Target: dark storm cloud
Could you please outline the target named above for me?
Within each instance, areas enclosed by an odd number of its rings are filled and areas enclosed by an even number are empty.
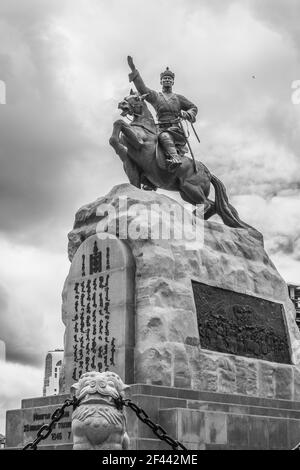
[[[3,2],[0,8],[2,34],[6,37],[0,46],[0,78],[5,80],[7,89],[7,104],[0,107],[0,207],[2,231],[25,236],[27,230],[49,218],[69,203],[74,185],[68,176],[77,161],[83,161],[92,145],[83,132],[82,127],[75,115],[73,109],[60,84],[60,73],[68,58],[64,55],[65,38],[52,29],[51,21],[62,9],[64,2],[46,2],[45,1]]]
[[[248,0],[250,8],[256,17],[265,23],[276,31],[276,33],[281,34],[287,39],[291,40],[294,46],[300,54],[300,28],[299,24],[300,10],[300,4],[298,0]]]
[[[149,5],[145,14],[143,2],[129,1],[126,6],[118,0],[110,3],[89,1],[81,2],[26,0],[26,3],[3,1],[0,8],[3,41],[0,46],[0,67],[7,82],[8,105],[0,107],[0,164],[0,196],[1,230],[19,237],[23,242],[50,220],[57,226],[61,225],[66,214],[73,214],[77,207],[85,202],[83,196],[86,187],[94,188],[94,197],[99,196],[101,185],[96,181],[102,178],[115,184],[122,174],[116,159],[112,160],[116,173],[107,165],[110,153],[107,149],[109,126],[107,116],[113,116],[115,103],[104,98],[107,83],[120,88],[120,98],[129,87],[127,76],[126,54],[131,52],[150,86],[159,87],[158,78],[161,68],[168,64],[176,70],[176,92],[186,92],[199,106],[199,120],[209,121],[203,132],[203,141],[200,158],[204,158],[213,171],[224,177],[233,194],[251,193],[255,184],[261,194],[270,194],[296,182],[295,171],[290,175],[282,175],[281,169],[269,171],[274,155],[274,143],[287,151],[281,151],[282,161],[300,145],[297,132],[292,132],[293,111],[289,107],[291,77],[286,75],[290,65],[277,41],[260,46],[269,32],[253,21],[247,9],[264,23],[264,16],[268,17],[268,9],[252,2],[242,5],[235,1],[165,1],[158,5]],[[82,119],[74,110],[79,99],[84,107],[92,110],[95,132],[99,129],[99,137],[94,141],[86,134]],[[63,74],[75,65],[78,70],[74,77],[84,77],[71,98],[68,92],[73,82]],[[247,152],[250,140],[257,143],[252,156]],[[155,34],[164,31],[167,16],[169,19],[168,34]],[[272,10],[270,18],[275,25],[276,17]],[[250,78],[254,71],[257,75],[256,82]],[[70,64],[70,48],[75,62]],[[104,51],[103,45],[109,43],[109,50]],[[289,23],[289,17],[286,13],[284,22]],[[73,53],[74,43],[79,47]],[[266,96],[271,101],[265,104]],[[94,110],[95,101],[99,108]]]

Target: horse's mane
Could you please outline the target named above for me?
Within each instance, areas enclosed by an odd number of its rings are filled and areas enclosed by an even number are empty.
[[[139,91],[133,91],[131,88],[129,95],[127,95],[125,99],[132,97],[139,97],[140,99],[140,101],[145,109],[146,110],[147,110],[149,117],[153,122],[154,126],[155,124],[155,119],[151,111],[148,106],[147,102],[146,101],[145,95],[138,92]]]

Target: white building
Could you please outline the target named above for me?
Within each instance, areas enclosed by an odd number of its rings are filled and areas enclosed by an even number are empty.
[[[52,351],[48,351],[45,361],[45,372],[44,379],[43,396],[57,395],[59,392],[59,376],[63,358],[63,350],[59,349],[56,349]]]
[[[289,295],[294,304],[296,311],[296,321],[300,329],[300,286],[298,285],[288,284]]]

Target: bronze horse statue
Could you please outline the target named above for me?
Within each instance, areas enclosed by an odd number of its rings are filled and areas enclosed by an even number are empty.
[[[147,181],[154,186],[162,189],[179,192],[183,200],[194,205],[204,204],[204,220],[208,219],[215,214],[218,214],[227,226],[239,228],[252,228],[241,220],[236,210],[229,202],[224,185],[215,175],[211,174],[205,165],[199,161],[193,162],[191,158],[185,155],[181,159],[182,165],[171,173],[164,164],[165,159],[159,146],[156,126],[153,117],[144,100],[147,95],[140,95],[132,91],[119,103],[118,108],[122,110],[121,116],[131,115],[133,118],[130,124],[121,119],[114,122],[112,135],[109,142],[122,161],[130,183],[140,189],[142,184]],[[215,201],[208,199],[211,182],[215,190]]]

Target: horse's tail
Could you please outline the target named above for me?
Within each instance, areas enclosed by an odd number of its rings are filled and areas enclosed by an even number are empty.
[[[229,203],[228,198],[224,184],[214,175],[211,175],[211,183],[213,184],[215,191],[215,208],[216,212],[222,219],[225,224],[231,227],[240,228],[253,228],[240,220],[237,210]]]

